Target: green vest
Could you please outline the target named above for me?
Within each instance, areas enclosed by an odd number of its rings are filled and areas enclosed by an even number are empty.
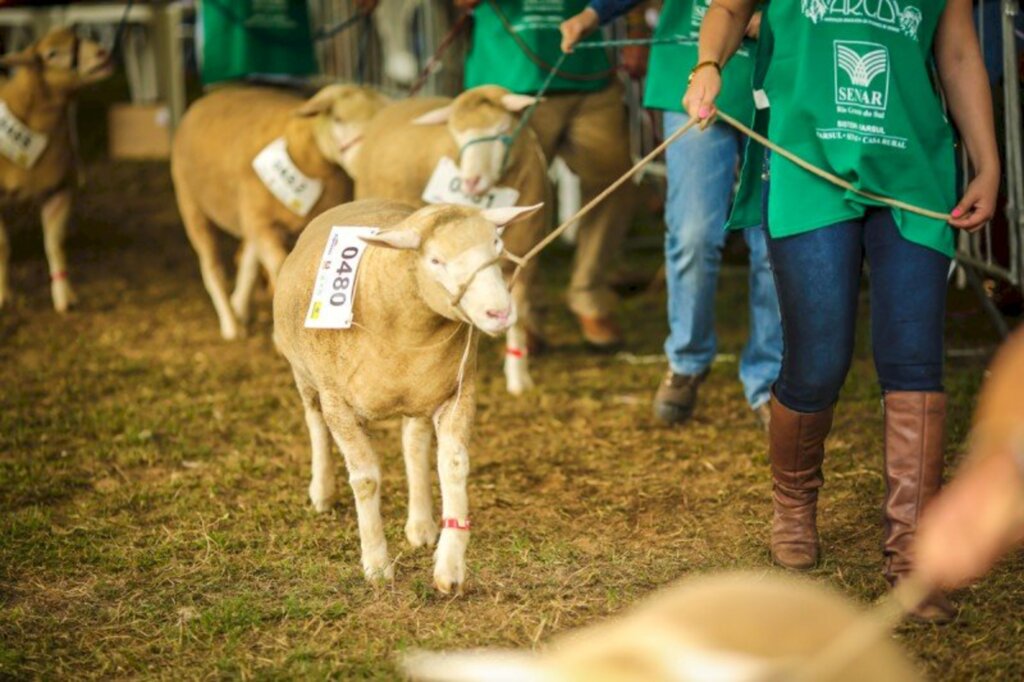
[[[769,139],[811,163],[845,179],[858,188],[941,212],[949,211],[956,201],[956,170],[953,134],[931,80],[931,54],[933,38],[945,1],[908,0],[900,7],[895,0],[771,0],[765,15],[772,37],[760,46],[755,87],[762,83],[769,108],[759,112],[758,123]],[[879,204],[808,173],[779,155],[771,158],[768,221],[771,237],[786,237],[863,216],[867,207]],[[954,230],[943,221],[892,208],[892,214],[903,238],[952,256],[954,252]],[[761,165],[757,148],[749,152],[744,182],[756,182]],[[757,202],[757,192],[749,186],[741,190],[738,201]],[[751,212],[738,209],[730,226],[744,227],[740,214]]]
[[[465,67],[465,88],[489,84],[500,85],[515,93],[532,94],[539,91],[549,72],[531,61],[509,33],[489,0],[485,0],[474,11],[474,26],[472,43]],[[554,65],[561,55],[559,26],[561,22],[580,12],[588,6],[588,0],[494,0],[500,11],[532,52],[549,65]],[[555,77],[548,91],[581,92],[601,90],[609,84],[611,63],[605,49],[578,49],[568,57],[559,70],[565,73],[582,75],[582,80]],[[596,32],[582,42],[599,41],[603,39],[601,32]]]
[[[204,84],[242,78],[252,74],[266,74],[296,76],[307,76],[318,72],[313,49],[307,3],[296,0],[220,0],[200,3],[204,39],[202,52],[201,75]]]
[[[687,86],[687,77],[697,61],[697,41],[702,20],[711,0],[664,0],[654,38],[686,37],[692,39],[693,43],[677,44],[655,44],[651,50],[644,102],[646,107],[678,112],[683,112],[681,101]],[[738,120],[748,120],[752,114],[751,79],[752,68],[751,51],[754,41],[746,39],[723,72],[723,89],[717,101],[718,107]]]

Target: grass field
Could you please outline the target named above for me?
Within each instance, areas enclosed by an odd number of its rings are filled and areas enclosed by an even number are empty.
[[[397,676],[393,655],[409,647],[542,646],[553,634],[618,612],[652,590],[689,574],[735,568],[770,571],[766,545],[770,507],[765,438],[743,401],[734,363],[745,335],[745,270],[735,265],[725,268],[718,307],[722,356],[704,390],[698,415],[686,429],[664,429],[651,417],[650,398],[664,368],[659,360],[639,364],[585,353],[558,295],[568,255],[563,248],[547,258],[547,324],[555,349],[534,363],[538,391],[518,400],[504,393],[497,343],[483,345],[481,399],[470,486],[474,530],[469,552],[470,584],[462,598],[442,598],[432,589],[430,552],[409,550],[402,535],[406,497],[395,421],[375,430],[383,460],[386,531],[397,564],[394,584],[375,589],[362,581],[353,506],[347,492],[333,513],[316,516],[307,502],[308,446],[301,408],[285,362],[272,350],[269,299],[264,292],[248,340],[224,343],[177,216],[165,164],[93,164],[70,246],[72,273],[82,305],[63,318],[51,310],[37,219],[23,214],[12,221],[16,300],[0,316],[0,678],[291,678],[390,679]],[[881,415],[864,318],[855,361],[830,438],[821,520],[825,562],[811,575],[867,604],[881,595]],[[1024,561],[1016,557],[978,586],[957,594],[963,615],[950,627],[906,626],[897,636],[934,679],[1024,679]],[[948,332],[949,359],[949,461],[958,462],[993,332],[968,295],[954,292]],[[664,295],[653,291],[629,299],[623,312],[635,356],[657,356],[664,333]],[[652,274],[659,267],[656,239],[628,252],[630,267]]]

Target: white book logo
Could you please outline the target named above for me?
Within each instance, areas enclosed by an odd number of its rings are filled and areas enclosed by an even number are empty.
[[[836,58],[838,67],[842,69],[848,74],[853,85],[864,87],[869,87],[874,79],[880,74],[885,72],[888,67],[888,53],[883,49],[877,49],[860,55],[845,44],[836,44]]]

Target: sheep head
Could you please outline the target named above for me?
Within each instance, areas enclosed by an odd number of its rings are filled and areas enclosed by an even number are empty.
[[[0,66],[11,68],[23,68],[35,71],[51,91],[70,94],[83,86],[109,77],[113,72],[113,64],[108,51],[95,41],[80,38],[72,27],[60,27],[52,30],[39,40],[21,51],[0,57]]]
[[[364,239],[373,246],[415,251],[417,255],[417,275],[421,298],[436,312],[445,318],[466,321],[490,336],[505,332],[516,320],[515,306],[501,272],[500,261],[504,249],[501,238],[505,226],[540,209],[542,204],[529,207],[514,207],[481,210],[476,208],[451,205],[435,205],[420,209],[394,228]]]
[[[501,137],[513,134],[517,121],[517,115],[536,101],[534,97],[512,93],[502,87],[489,85],[473,88],[464,92],[446,106],[427,113],[414,120],[417,125],[436,125],[445,124],[459,150],[459,172],[462,182],[463,191],[472,196],[479,196],[497,184],[505,170],[504,165],[512,140]]]
[[[323,88],[296,110],[296,116],[314,118],[314,134],[319,149],[325,157],[343,168],[350,175],[354,175],[354,166],[365,127],[375,114],[389,102],[388,98],[370,87],[334,84]]]

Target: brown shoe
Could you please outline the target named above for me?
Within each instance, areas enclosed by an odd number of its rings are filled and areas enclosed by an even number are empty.
[[[911,572],[913,564],[912,546],[921,514],[926,505],[937,493],[941,485],[944,451],[944,431],[946,412],[946,395],[936,392],[911,392],[893,391],[885,394],[885,471],[887,490],[885,505],[885,577],[893,587]],[[952,620],[956,614],[956,608],[941,594],[934,594],[911,615],[918,620],[940,623]]]
[[[822,465],[824,454],[824,442],[832,426],[833,408],[814,413],[801,413],[786,408],[773,395],[770,404],[769,452],[773,479],[773,517],[771,533],[771,554],[774,561],[784,567],[796,570],[808,570],[817,564],[819,553],[819,540],[816,524],[816,511],[819,488],[823,485]]]
[[[659,386],[654,399],[654,409],[656,417],[667,425],[678,425],[684,423],[692,416],[696,403],[698,388],[708,376],[710,369],[696,375],[677,374],[669,370],[664,379]]]
[[[577,315],[583,337],[587,345],[596,350],[604,352],[613,352],[619,350],[624,344],[624,338],[621,329],[615,320],[609,315],[594,317],[590,317],[582,315]]]

